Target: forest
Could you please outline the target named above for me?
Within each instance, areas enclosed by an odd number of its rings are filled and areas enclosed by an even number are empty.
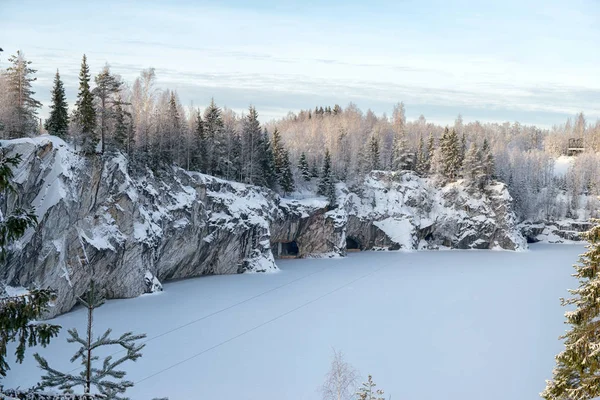
[[[133,82],[126,82],[106,64],[93,72],[84,55],[81,64],[77,97],[75,104],[68,104],[60,72],[56,70],[49,115],[44,122],[38,116],[41,106],[33,89],[36,72],[33,62],[19,52],[8,59],[8,66],[0,76],[0,138],[9,139],[45,134],[61,137],[76,149],[91,156],[122,152],[130,158],[132,168],[150,168],[156,172],[173,165],[227,179],[270,188],[285,196],[300,197],[318,193],[335,202],[335,182],[344,182],[350,187],[359,187],[364,176],[373,170],[408,170],[444,183],[464,178],[474,190],[484,190],[487,183],[493,179],[506,183],[515,202],[515,208],[520,220],[553,221],[566,218],[585,219],[598,216],[600,188],[600,121],[589,122],[581,112],[561,125],[546,129],[509,122],[497,123],[465,122],[459,114],[453,124],[445,126],[429,122],[424,115],[413,121],[407,120],[403,102],[395,104],[391,115],[376,115],[372,110],[362,111],[355,105],[319,105],[261,124],[258,111],[251,104],[246,112],[240,113],[219,105],[216,98],[203,109],[181,104],[176,91],[157,87],[154,68],[143,69]],[[570,150],[569,141],[579,144],[576,151]],[[557,168],[557,160],[563,160],[567,168]]]

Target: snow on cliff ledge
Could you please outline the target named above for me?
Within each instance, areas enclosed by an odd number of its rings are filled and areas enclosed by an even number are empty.
[[[13,286],[50,286],[58,291],[57,306],[52,309],[53,315],[67,311],[75,304],[76,296],[84,292],[92,274],[110,298],[126,298],[157,290],[161,281],[213,274],[277,271],[272,250],[274,244],[296,242],[300,256],[346,254],[347,239],[356,240],[362,249],[483,248],[522,249],[525,245],[515,226],[510,197],[503,184],[492,185],[483,193],[471,193],[459,182],[440,188],[433,181],[408,173],[372,172],[358,190],[350,191],[344,184],[338,184],[338,207],[330,211],[324,199],[284,200],[268,189],[246,185],[176,168],[131,172],[128,167],[128,160],[121,155],[82,157],[60,139],[48,136],[0,142],[9,152],[22,154],[23,162],[15,171],[16,195],[10,195],[8,207],[34,205],[40,224],[29,231],[15,246],[5,268],[0,269],[0,279]]]

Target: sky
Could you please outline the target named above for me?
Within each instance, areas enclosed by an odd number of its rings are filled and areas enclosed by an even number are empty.
[[[107,63],[130,84],[143,68],[155,67],[158,87],[176,90],[183,104],[204,108],[213,96],[217,104],[241,111],[255,105],[263,121],[284,116],[290,111],[353,102],[361,108],[390,115],[394,104],[404,101],[408,120],[423,115],[430,121],[449,125],[460,113],[466,121],[515,121],[547,127],[560,123],[582,111],[591,123],[600,118],[600,0],[554,0],[456,1],[444,0],[294,1],[290,0],[168,1],[58,1],[0,0],[0,68],[6,68],[8,57],[20,49],[38,71],[34,89],[44,105],[39,115],[46,117],[54,72],[59,69],[65,84],[70,105],[76,98],[81,55],[86,54],[94,75]]]

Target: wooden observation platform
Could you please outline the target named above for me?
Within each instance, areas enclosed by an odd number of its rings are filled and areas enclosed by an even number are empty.
[[[585,150],[583,140],[582,138],[571,138],[568,140],[568,144],[567,155],[569,156],[573,156],[577,155],[581,153]]]

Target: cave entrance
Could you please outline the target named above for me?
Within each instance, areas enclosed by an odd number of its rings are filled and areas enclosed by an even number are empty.
[[[280,258],[297,258],[299,255],[299,249],[297,244],[295,240],[290,242],[279,242],[278,245],[278,253]]]
[[[360,246],[359,242],[355,238],[349,237],[347,237],[346,240],[346,247],[347,251],[354,252],[360,251]]]

